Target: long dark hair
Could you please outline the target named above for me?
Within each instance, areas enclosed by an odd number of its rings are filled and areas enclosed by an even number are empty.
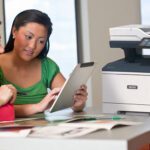
[[[41,52],[38,57],[41,58],[42,58],[46,57],[49,50],[50,45],[49,38],[52,32],[52,23],[48,15],[38,10],[34,9],[31,9],[23,11],[16,16],[12,24],[11,31],[8,42],[6,43],[5,50],[6,53],[12,51],[14,47],[14,41],[12,33],[12,29],[15,28],[17,30],[22,26],[27,25],[25,24],[33,22],[38,23],[45,26],[47,29],[48,33],[47,40],[45,46]]]

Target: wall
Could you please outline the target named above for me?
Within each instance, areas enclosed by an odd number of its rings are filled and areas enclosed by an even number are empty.
[[[91,80],[92,85],[91,89],[92,89],[91,95],[92,93],[92,98],[88,99],[93,106],[101,106],[102,95],[101,93],[102,89],[101,84],[101,72],[102,66],[109,62],[123,57],[123,51],[120,49],[113,49],[109,48],[109,27],[113,27],[123,25],[140,23],[140,0],[85,0],[79,0],[78,3],[78,14],[80,22],[79,24],[80,28],[80,38],[79,40],[81,45],[80,50],[80,52],[82,48],[82,51],[80,61],[87,62],[85,61],[90,61],[94,60],[98,63],[98,67]]]

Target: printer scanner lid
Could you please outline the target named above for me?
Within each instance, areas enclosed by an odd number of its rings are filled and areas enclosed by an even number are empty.
[[[140,41],[144,38],[146,37],[150,38],[150,26],[148,25],[132,24],[134,25],[128,25],[116,27],[113,27],[109,29],[110,35],[110,41]]]

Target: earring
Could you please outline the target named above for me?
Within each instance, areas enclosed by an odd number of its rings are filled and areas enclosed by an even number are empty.
[[[15,35],[13,35],[13,39],[15,39]]]

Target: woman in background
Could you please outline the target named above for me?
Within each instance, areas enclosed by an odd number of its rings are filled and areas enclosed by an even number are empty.
[[[16,98],[16,94],[17,92],[14,86],[10,84],[8,85],[4,85],[0,86],[0,121],[11,121],[15,119],[14,107],[13,104]],[[1,44],[1,41],[0,43],[0,54],[4,52],[4,50]],[[0,38],[1,40],[1,35]]]
[[[14,86],[10,85],[3,85],[1,86],[0,87],[0,121],[13,121],[15,118],[14,106],[13,104],[16,98],[16,90]]]

